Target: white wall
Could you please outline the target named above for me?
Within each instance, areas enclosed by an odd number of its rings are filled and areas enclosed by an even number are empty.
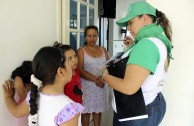
[[[1,86],[4,80],[9,78],[12,71],[14,69],[21,64],[23,60],[32,60],[33,57],[38,50],[40,48],[47,45],[52,45],[57,39],[57,31],[56,4],[56,0],[0,0],[0,120],[1,126],[26,126],[27,121],[24,121],[27,119],[18,119],[13,117],[7,110],[4,103],[2,95],[2,90]]]
[[[193,92],[194,86],[194,60],[193,56],[194,52],[193,46],[194,47],[193,37],[194,31],[194,13],[193,15],[194,10],[193,5],[194,5],[194,1],[190,0],[181,1],[173,0],[169,1],[170,0],[153,0],[149,2],[160,10],[166,13],[170,20],[172,24],[173,32],[173,43],[174,47],[173,52],[175,60],[172,61],[167,80],[166,84],[164,88],[164,94],[166,98],[168,106],[166,116],[161,126],[194,126],[194,121],[193,119],[194,115],[194,90]]]
[[[161,125],[162,126],[194,126],[194,90],[193,92],[194,86],[194,55],[194,43],[193,39],[194,33],[194,7],[193,9],[194,1],[192,0],[186,0],[182,1],[174,0],[148,0],[150,3],[161,11],[164,12],[171,22],[173,31],[173,42],[174,48],[172,52],[175,59],[171,61],[171,65],[168,73],[166,82],[163,93],[166,99],[167,103],[167,112],[165,117]],[[125,15],[128,3],[135,0],[122,0],[122,2],[117,0],[117,17],[116,21]],[[121,35],[120,35],[119,31],[114,33],[115,39],[121,39]],[[114,25],[115,32],[117,28],[118,30],[118,26]]]

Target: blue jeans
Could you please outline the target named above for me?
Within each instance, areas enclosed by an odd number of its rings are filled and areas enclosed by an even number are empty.
[[[113,126],[158,126],[161,122],[165,114],[166,110],[166,103],[164,98],[162,94],[163,93],[158,93],[158,95],[153,102],[147,105],[146,107],[148,115],[148,118],[144,119],[133,120],[120,122],[119,123],[117,115],[114,111],[113,123]]]

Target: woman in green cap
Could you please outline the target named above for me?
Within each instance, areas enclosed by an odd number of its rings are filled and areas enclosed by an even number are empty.
[[[120,27],[127,27],[134,39],[134,44],[128,47],[127,53],[129,57],[126,64],[125,73],[123,79],[117,77],[109,74],[107,69],[104,70],[102,80],[105,82],[115,90],[124,94],[130,95],[134,95],[139,89],[142,89],[143,96],[146,107],[147,115],[149,116],[139,119],[135,118],[129,119],[127,118],[123,119],[119,118],[118,111],[114,113],[113,126],[158,126],[161,122],[165,114],[166,110],[166,103],[162,93],[161,93],[170,61],[172,58],[171,53],[172,45],[171,43],[172,33],[170,24],[164,13],[163,13],[144,1],[141,1],[130,4],[125,17],[116,22]],[[115,108],[114,103],[113,99],[113,109]]]

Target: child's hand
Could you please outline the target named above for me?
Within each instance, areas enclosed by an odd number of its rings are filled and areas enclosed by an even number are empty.
[[[6,80],[3,84],[3,86],[2,84],[4,98],[11,97],[13,98],[15,93],[14,84],[14,82],[10,80]]]

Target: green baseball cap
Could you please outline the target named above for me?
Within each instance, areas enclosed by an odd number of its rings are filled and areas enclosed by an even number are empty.
[[[140,2],[136,2],[129,5],[128,8],[127,13],[125,17],[117,21],[116,24],[121,27],[125,27],[128,26],[128,21],[129,21],[137,16],[145,14],[147,14],[151,15],[156,16],[156,9],[148,3],[144,1],[138,1]]]

